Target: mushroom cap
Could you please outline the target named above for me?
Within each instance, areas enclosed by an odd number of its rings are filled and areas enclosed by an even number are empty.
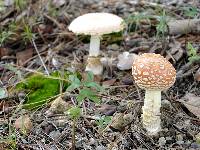
[[[163,90],[167,89],[173,85],[175,81],[176,75],[176,70],[168,60],[159,54],[149,53],[144,53],[136,58],[133,63],[132,70],[132,74],[134,78],[135,81],[139,87],[143,89],[154,90]]]
[[[77,34],[94,35],[100,35],[112,33],[121,31],[125,26],[123,19],[113,14],[107,13],[90,13],[77,17],[79,18],[74,19],[70,25],[69,25],[68,29],[73,32]]]

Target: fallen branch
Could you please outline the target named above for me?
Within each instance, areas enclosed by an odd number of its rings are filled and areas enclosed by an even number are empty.
[[[186,34],[189,33],[200,34],[200,19],[187,19],[183,20],[172,20],[167,23],[169,31],[169,34],[172,35]]]

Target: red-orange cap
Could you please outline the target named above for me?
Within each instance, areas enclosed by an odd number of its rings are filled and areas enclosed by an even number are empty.
[[[162,90],[167,89],[173,85],[175,81],[176,77],[176,70],[168,60],[159,54],[149,53],[145,53],[135,58],[133,63],[132,70],[132,74],[134,78],[135,81],[140,88],[152,90]]]

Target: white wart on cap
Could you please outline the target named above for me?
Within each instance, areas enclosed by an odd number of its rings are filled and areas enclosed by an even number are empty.
[[[118,32],[122,30],[125,26],[124,22],[123,24],[123,19],[113,14],[107,13],[90,13],[80,16],[74,20],[72,22],[68,28],[69,28],[69,30],[77,34],[95,35],[99,35],[108,34],[114,32]]]
[[[175,69],[169,61],[162,56],[158,54],[150,53],[145,53],[135,59],[135,60],[132,67],[132,73],[135,81],[139,87],[145,89],[162,90],[167,89],[173,85],[175,81],[176,76],[176,72]]]

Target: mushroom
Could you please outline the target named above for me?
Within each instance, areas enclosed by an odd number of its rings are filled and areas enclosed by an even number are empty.
[[[161,96],[161,91],[165,90],[169,88],[174,84],[176,76],[176,70],[168,60],[159,54],[149,53],[144,53],[136,58],[133,63],[132,70],[132,74],[134,78],[136,84],[141,88],[146,90],[145,93],[144,105],[142,108],[143,113],[142,116],[143,125],[146,129],[150,135],[154,135],[158,133],[161,129],[161,124],[160,126],[161,121],[160,118]]]
[[[89,56],[89,57],[93,57],[96,58],[96,62],[99,62],[92,67],[90,67],[86,66],[86,71],[92,71],[94,74],[98,72],[94,71],[93,72],[93,68],[101,68],[102,71],[100,72],[99,70],[98,74],[102,74],[103,68],[100,62],[100,58],[98,57],[100,54],[100,50],[99,52],[100,46],[100,40],[102,35],[120,31],[125,27],[123,19],[113,14],[107,13],[90,13],[80,16],[74,20],[72,22],[69,26],[68,29],[73,32],[77,34],[80,34],[91,35],[90,41]],[[89,62],[90,60],[89,58],[88,60],[88,64],[92,64]]]
[[[118,55],[118,59],[117,68],[120,70],[130,70],[132,67],[133,62],[136,56],[137,58],[137,55],[135,54],[130,53],[126,51],[124,52],[123,53]]]

